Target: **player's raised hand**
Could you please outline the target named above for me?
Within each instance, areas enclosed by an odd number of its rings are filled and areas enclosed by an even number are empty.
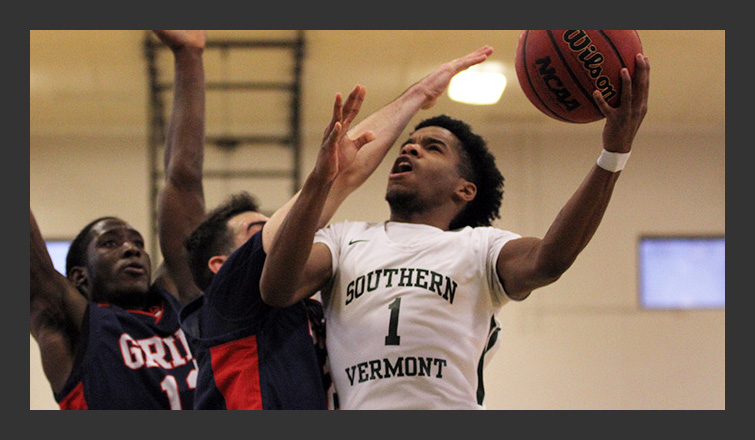
[[[636,55],[635,73],[634,78],[630,77],[627,69],[623,68],[620,73],[622,82],[621,105],[615,108],[607,103],[599,91],[594,91],[593,96],[599,108],[606,118],[603,134],[603,146],[605,150],[618,153],[626,153],[630,152],[634,138],[648,110],[649,80],[649,74],[650,68],[649,59],[641,54]]]
[[[426,97],[421,109],[427,109],[433,106],[437,100],[447,88],[452,78],[457,74],[469,68],[486,60],[491,55],[493,51],[492,47],[486,45],[462,57],[461,57],[442,64],[434,71],[426,76],[415,84],[415,86],[421,86]]]
[[[192,48],[200,50],[203,50],[205,46],[207,37],[207,30],[153,30],[160,40],[167,45],[174,51],[183,48]]]
[[[365,87],[357,84],[348,97],[345,103],[343,103],[341,94],[337,93],[335,99],[332,118],[323,135],[323,140],[316,164],[316,170],[324,176],[331,183],[339,173],[351,165],[358,151],[365,144],[375,139],[373,131],[367,131],[358,135],[355,139],[351,139],[347,134],[349,128],[358,114],[365,97],[366,91]]]

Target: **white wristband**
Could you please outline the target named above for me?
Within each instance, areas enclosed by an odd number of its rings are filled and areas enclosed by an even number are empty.
[[[601,154],[597,161],[597,165],[602,168],[610,172],[614,173],[622,170],[625,166],[628,159],[630,155],[630,152],[624,153],[620,153],[610,152],[604,149]]]

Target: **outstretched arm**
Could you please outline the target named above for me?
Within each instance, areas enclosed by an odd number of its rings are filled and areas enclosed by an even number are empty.
[[[54,392],[59,392],[72,370],[76,352],[76,344],[87,305],[87,300],[66,277],[57,272],[48,253],[35,218],[30,208],[30,332],[39,345],[43,370]]]
[[[364,183],[379,165],[412,118],[422,109],[430,109],[447,88],[453,76],[474,65],[483,62],[492,54],[493,50],[490,46],[484,46],[466,55],[441,64],[433,71],[407,89],[398,97],[367,117],[352,128],[349,128],[355,116],[354,107],[364,99],[364,94],[349,108],[348,101],[343,110],[343,126],[347,136],[341,136],[339,150],[341,155],[350,158],[350,166],[341,170],[332,185],[328,197],[322,210],[318,226],[322,227],[326,225],[346,198]],[[277,227],[296,201],[297,194],[271,217],[264,229],[264,248],[268,251],[277,231]],[[374,134],[374,139],[359,149],[355,148],[354,140],[370,132]]]
[[[174,56],[174,99],[167,132],[164,156],[165,182],[158,196],[158,235],[164,262],[156,273],[155,284],[169,291],[184,304],[202,293],[194,283],[189,267],[184,241],[205,216],[205,205],[202,181],[203,153],[205,129],[205,82],[202,56],[206,41],[206,30],[154,30],[155,34],[170,48]]]
[[[357,151],[366,143],[374,138],[371,132],[359,137],[354,141],[342,142],[348,124],[357,114],[364,95],[364,88],[358,85],[350,95],[344,110],[340,94],[336,94],[333,117],[325,132],[322,144],[314,168],[305,181],[301,191],[280,225],[267,256],[260,282],[260,290],[263,301],[274,306],[288,306],[302,299],[292,295],[294,286],[299,286],[305,274],[304,268],[313,246],[313,239],[321,218],[323,209],[336,176],[353,161],[353,155],[344,154],[347,147],[354,147]],[[320,272],[329,276],[330,259],[320,258],[317,262],[321,268]],[[318,283],[310,276],[306,276],[307,281]]]
[[[598,227],[606,210],[620,171],[612,172],[595,164],[579,187],[562,209],[542,239],[528,237],[510,241],[501,250],[497,264],[498,274],[509,296],[516,299],[525,299],[533,289],[555,282],[572,264],[591,239]],[[603,149],[609,153],[629,154],[634,138],[647,112],[650,67],[648,59],[641,55],[637,55],[635,78],[631,78],[626,68],[621,71],[622,82],[621,105],[616,109],[607,104],[597,90],[593,95],[606,120],[603,132]]]

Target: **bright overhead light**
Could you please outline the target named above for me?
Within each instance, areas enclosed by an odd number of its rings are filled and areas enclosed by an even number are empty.
[[[492,61],[488,61],[474,66],[454,76],[451,81],[448,90],[449,96],[452,100],[464,103],[479,105],[485,105],[494,104],[498,102],[505,88],[507,81],[503,71],[503,63]]]

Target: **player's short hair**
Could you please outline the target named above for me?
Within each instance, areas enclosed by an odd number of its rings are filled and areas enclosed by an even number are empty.
[[[462,177],[476,185],[477,191],[475,198],[450,222],[450,229],[458,229],[467,226],[491,226],[493,221],[500,218],[500,212],[503,196],[504,178],[496,165],[495,158],[488,149],[486,141],[480,136],[474,133],[469,125],[461,120],[455,119],[447,115],[439,115],[421,121],[415,128],[415,130],[425,127],[432,126],[444,128],[454,134],[460,141],[462,146],[459,172]]]
[[[246,212],[258,212],[259,205],[256,199],[246,192],[241,192],[231,196],[223,203],[211,211],[200,225],[185,239],[185,247],[188,252],[190,268],[195,284],[204,291],[208,288],[215,274],[208,268],[208,262],[211,257],[219,255],[230,255],[234,249],[233,232],[228,226],[228,220],[237,215]]]
[[[87,248],[90,242],[93,238],[90,233],[93,227],[98,223],[107,220],[121,220],[118,218],[110,216],[106,216],[95,219],[83,227],[71,243],[66,258],[66,276],[70,275],[73,268],[87,265]]]
[[[70,244],[66,257],[66,265],[65,269],[66,273],[66,277],[69,277],[74,267],[87,267],[87,248],[92,239],[91,230],[97,224],[103,221],[110,220],[115,220],[122,221],[121,219],[111,216],[103,216],[92,221],[82,228],[80,231]]]

